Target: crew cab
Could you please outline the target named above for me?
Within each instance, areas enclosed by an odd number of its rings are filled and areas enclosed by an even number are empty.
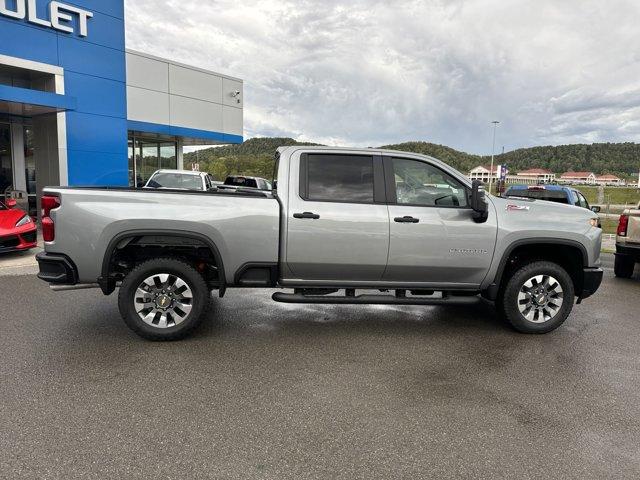
[[[632,278],[636,263],[640,263],[640,202],[636,208],[625,209],[619,219],[616,235],[616,249],[614,265],[614,272],[617,277],[624,278]]]
[[[546,333],[562,325],[575,304],[596,292],[602,279],[600,264],[601,230],[592,211],[544,201],[487,196],[481,182],[470,182],[464,175],[433,157],[389,150],[294,146],[277,149],[273,191],[247,190],[199,192],[108,188],[46,188],[42,199],[45,251],[37,257],[40,267],[39,277],[57,290],[100,287],[105,295],[118,290],[118,303],[123,320],[141,336],[159,341],[181,338],[197,326],[214,291],[222,298],[228,288],[278,288],[272,300],[290,303],[427,305],[475,304],[483,298],[495,302],[497,312],[523,333]]]

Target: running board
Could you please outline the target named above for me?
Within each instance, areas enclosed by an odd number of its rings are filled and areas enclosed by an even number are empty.
[[[379,295],[375,294],[352,296],[335,296],[305,295],[298,293],[290,294],[279,292],[272,294],[272,299],[277,302],[285,303],[306,304],[364,304],[387,305],[472,305],[478,303],[481,299],[477,296],[447,296],[440,298],[421,298],[416,296],[410,297],[400,297],[388,295]]]

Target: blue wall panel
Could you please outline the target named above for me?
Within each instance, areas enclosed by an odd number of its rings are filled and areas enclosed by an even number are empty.
[[[79,186],[101,185],[128,186],[128,174],[126,156],[126,141],[124,145],[125,150],[124,154],[115,153],[89,152],[74,150],[68,150],[68,165],[83,165],[85,168],[78,168],[70,169],[69,174],[69,184]]]
[[[74,110],[81,113],[87,113],[122,118],[126,118],[126,86],[121,82],[68,71],[65,74],[65,85],[67,92],[72,92],[73,96],[76,100],[76,107]],[[104,96],[113,100],[107,103],[102,99]],[[94,92],[101,92],[101,96],[97,96]]]
[[[68,148],[85,151],[116,153],[126,153],[127,149],[127,123],[126,119],[70,111],[66,113],[67,122],[67,140]],[[124,131],[124,138],[121,137]]]
[[[118,81],[126,82],[126,64],[123,50],[118,50],[66,37],[60,37],[58,41],[59,48],[60,64],[65,70],[70,70],[74,72],[97,76]]]
[[[57,34],[50,30],[46,30],[33,27],[26,23],[0,17],[0,53],[6,55],[30,60],[54,65],[58,65],[58,57]]]

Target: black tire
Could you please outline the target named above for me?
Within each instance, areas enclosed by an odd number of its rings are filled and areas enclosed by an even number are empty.
[[[143,262],[131,271],[124,279],[120,288],[118,299],[119,309],[125,323],[137,334],[146,339],[156,341],[168,341],[181,339],[188,335],[202,322],[205,310],[210,300],[210,292],[204,279],[200,273],[190,265],[174,258],[158,258]],[[171,277],[176,277],[186,284],[192,296],[189,304],[191,308],[188,313],[180,312],[185,315],[170,326],[168,321],[166,327],[155,326],[145,322],[135,309],[138,304],[136,298],[138,288],[147,278],[161,274],[167,274]]]
[[[635,266],[635,259],[629,256],[616,254],[614,261],[614,273],[616,277],[623,278],[627,279],[632,277],[634,272]]]
[[[535,261],[521,267],[506,280],[496,301],[496,307],[498,311],[511,325],[516,330],[523,333],[533,333],[538,334],[547,333],[554,330],[564,323],[573,308],[575,293],[573,282],[566,270],[556,263],[545,261]],[[527,282],[538,276],[554,278],[562,290],[562,302],[559,308],[553,309],[554,303],[544,311],[553,313],[553,317],[547,320],[540,312],[540,318],[534,311],[535,319],[529,319],[521,312],[519,295]],[[554,282],[550,282],[550,286],[556,285]]]

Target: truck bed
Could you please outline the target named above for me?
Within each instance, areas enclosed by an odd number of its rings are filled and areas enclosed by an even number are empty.
[[[44,194],[58,195],[62,205],[50,213],[55,225],[55,241],[47,243],[47,252],[69,255],[77,268],[79,282],[94,282],[100,276],[105,252],[113,239],[126,232],[162,231],[168,233],[192,232],[203,236],[214,242],[225,260],[224,267],[226,278],[233,278],[236,272],[246,263],[278,263],[280,212],[278,201],[268,192],[197,192],[166,190],[140,190],[124,188],[81,188],[53,187],[45,189]]]

